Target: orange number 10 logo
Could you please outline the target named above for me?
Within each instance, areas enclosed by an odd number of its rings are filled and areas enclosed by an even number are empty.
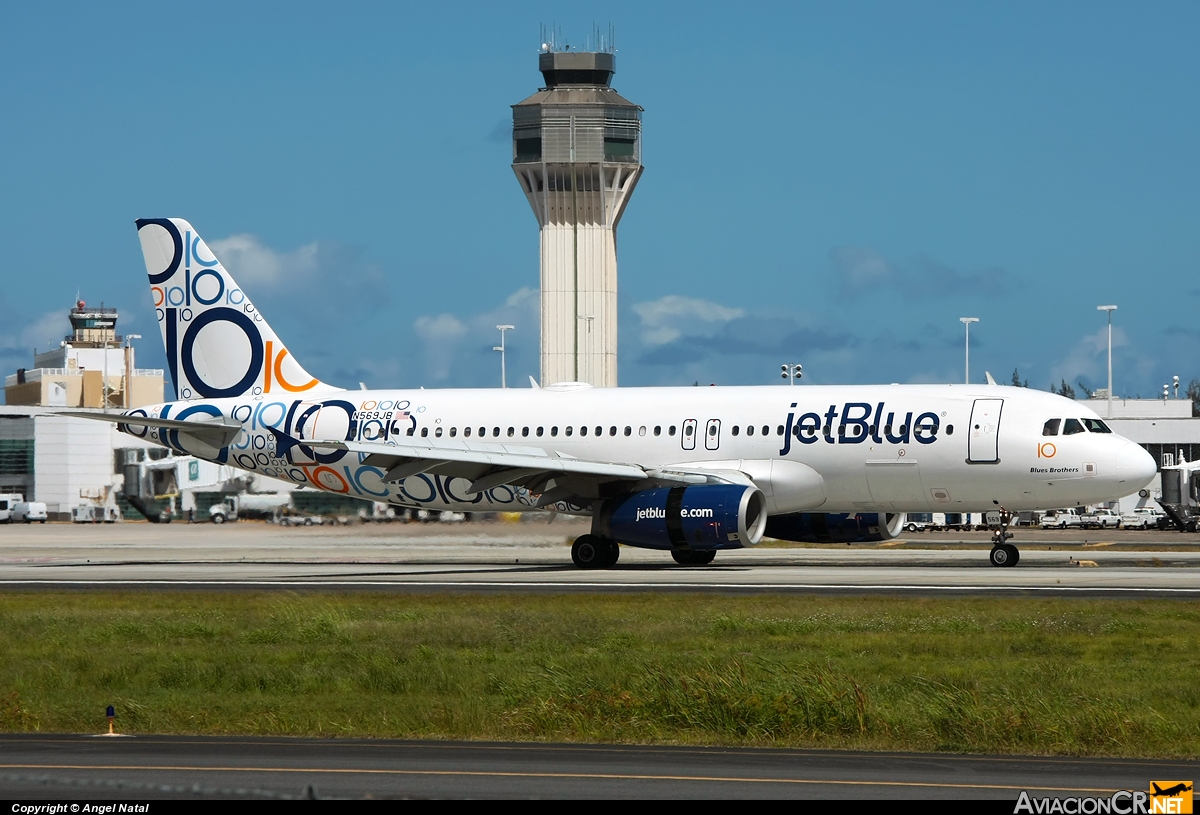
[[[1053,458],[1056,454],[1056,447],[1053,443],[1047,442],[1038,445],[1038,458]]]

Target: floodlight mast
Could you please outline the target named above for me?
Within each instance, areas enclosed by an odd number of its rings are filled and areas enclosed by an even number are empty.
[[[964,323],[965,329],[965,384],[970,384],[969,373],[969,327],[971,323],[979,322],[979,318],[975,317],[959,317],[960,321]]]
[[[506,361],[505,332],[508,330],[514,330],[514,325],[497,325],[497,329],[501,331],[501,345],[493,347],[493,350],[500,352],[501,358],[501,371],[502,389],[506,388]]]
[[[1117,305],[1101,305],[1096,308],[1107,313],[1108,323],[1107,332],[1108,336],[1107,367],[1108,378],[1107,409],[1107,418],[1112,419],[1113,378],[1112,373],[1112,312],[1117,309]]]

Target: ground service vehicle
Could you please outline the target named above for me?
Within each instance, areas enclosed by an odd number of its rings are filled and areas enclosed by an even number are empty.
[[[12,506],[11,513],[11,521],[28,523],[37,522],[44,524],[48,518],[46,504],[42,502],[18,502]]]
[[[1100,529],[1119,528],[1121,520],[1119,515],[1111,509],[1104,508],[1085,513],[1080,517],[1080,527],[1088,529],[1098,528]]]
[[[1076,509],[1058,509],[1046,512],[1041,519],[1040,525],[1042,529],[1077,527],[1081,525],[1081,518]]]
[[[596,388],[582,382],[560,382],[523,389],[425,389],[343,390],[309,374],[187,220],[156,218],[136,222],[175,399],[114,415],[72,413],[117,423],[122,432],[214,462],[333,493],[430,512],[559,512],[591,517],[592,530],[574,541],[571,560],[582,569],[614,566],[622,544],[660,550],[682,565],[710,564],[718,551],[754,545],[765,535],[784,540],[838,543],[892,539],[901,532],[906,512],[1013,511],[1104,503],[1146,487],[1158,469],[1148,452],[1112,431],[1086,404],[1036,390],[995,385],[939,385]],[[989,560],[996,566],[1014,566],[1020,555],[1006,534],[996,538]],[[353,310],[353,294],[338,299]]]

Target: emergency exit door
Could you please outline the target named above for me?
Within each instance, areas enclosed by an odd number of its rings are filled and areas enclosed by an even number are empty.
[[[968,437],[968,463],[999,463],[998,448],[998,433],[1003,403],[1003,399],[976,399],[973,404]]]

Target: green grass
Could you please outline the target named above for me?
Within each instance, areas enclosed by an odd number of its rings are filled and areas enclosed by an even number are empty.
[[[456,595],[128,593],[20,592],[0,597],[0,731],[94,731],[102,730],[104,705],[114,704],[125,732],[303,735],[675,743],[1197,758],[1200,754],[1200,602],[1112,600],[859,598],[687,595]]]

